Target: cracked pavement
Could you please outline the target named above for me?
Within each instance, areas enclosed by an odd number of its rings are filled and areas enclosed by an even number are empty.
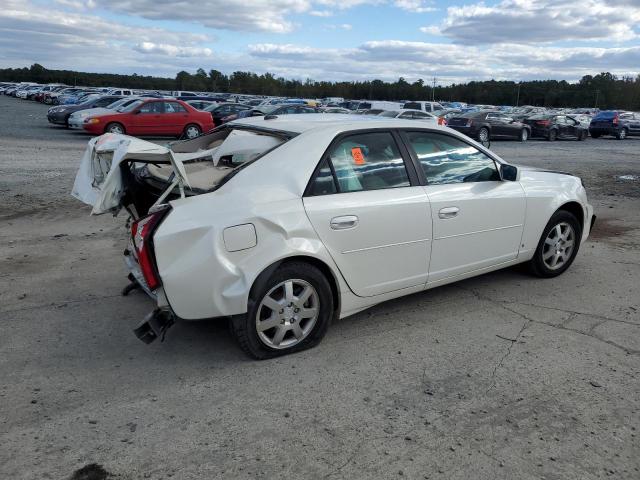
[[[83,135],[46,125],[43,106],[0,96],[0,193],[0,304],[3,333],[0,338],[0,479],[65,479],[82,466],[96,462],[118,479],[275,478],[544,479],[640,479],[640,185],[619,184],[617,174],[640,174],[640,138],[622,142],[589,139],[585,142],[495,142],[492,148],[504,157],[524,164],[570,171],[584,177],[599,219],[591,241],[583,246],[572,269],[556,279],[538,280],[517,267],[388,302],[333,324],[322,344],[313,350],[265,362],[250,361],[236,348],[223,322],[181,323],[172,328],[163,344],[143,345],[130,332],[152,305],[141,293],[118,295],[127,280],[120,256],[126,234],[123,218],[88,217],[88,209],[69,196],[75,170],[87,140]]]

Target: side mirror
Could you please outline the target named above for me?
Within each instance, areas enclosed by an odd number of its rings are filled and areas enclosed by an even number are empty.
[[[517,167],[507,164],[501,164],[500,169],[502,180],[507,181],[516,181],[518,172]]]

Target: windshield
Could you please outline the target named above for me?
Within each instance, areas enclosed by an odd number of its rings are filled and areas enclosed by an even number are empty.
[[[131,111],[143,103],[143,101],[141,100],[134,100],[134,101],[127,105],[119,107],[116,112],[129,112]]]
[[[112,109],[116,109],[123,105],[128,103],[129,102],[134,101],[130,99],[119,99],[106,106],[105,108]]]

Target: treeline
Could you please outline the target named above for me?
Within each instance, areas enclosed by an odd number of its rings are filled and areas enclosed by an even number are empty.
[[[434,87],[420,79],[411,83],[401,77],[396,82],[386,82],[379,80],[347,82],[314,81],[310,79],[304,81],[281,78],[269,73],[261,74],[239,71],[227,75],[213,68],[208,72],[199,68],[195,74],[184,71],[179,72],[174,79],[149,76],[78,72],[65,70],[49,70],[36,63],[28,68],[0,69],[0,81],[29,81],[43,83],[62,83],[70,85],[95,86],[114,86],[150,90],[187,90],[313,98],[340,97],[352,99],[401,100],[425,100],[433,98],[443,101],[459,101],[476,104],[507,105],[531,105],[553,107],[592,107],[640,110],[640,76],[619,78],[608,72],[595,75],[586,75],[577,83],[553,80],[519,82],[507,81],[473,81],[468,83]]]

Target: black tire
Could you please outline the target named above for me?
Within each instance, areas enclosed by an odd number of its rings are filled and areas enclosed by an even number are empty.
[[[549,132],[547,139],[548,139],[548,141],[555,141],[557,138],[557,130],[553,129]]]
[[[587,139],[588,133],[585,129],[578,134],[577,140],[579,141],[583,141]]]
[[[571,213],[565,210],[558,210],[553,215],[545,227],[540,239],[535,253],[533,257],[529,262],[529,266],[532,273],[538,277],[547,278],[555,277],[561,274],[569,268],[573,262],[579,250],[582,233],[582,227],[575,216]],[[543,257],[545,248],[545,243],[552,230],[558,225],[563,223],[568,224],[573,228],[574,236],[574,247],[569,257],[562,266],[556,269],[550,268],[545,262]]]
[[[190,124],[186,125],[180,138],[184,138],[189,139],[195,138],[201,134],[202,130],[198,125],[194,124]],[[196,135],[190,137],[188,133],[189,129],[193,132],[197,131],[197,135]]]
[[[119,133],[124,134],[127,132],[126,131],[123,125],[117,122],[110,122],[105,128],[104,133]],[[113,131],[111,130],[116,130],[114,129],[119,129],[122,131]]]
[[[282,264],[274,270],[269,268],[257,278],[250,292],[247,310],[247,314],[235,316],[231,319],[231,330],[239,345],[249,356],[259,360],[271,358],[304,350],[316,346],[322,339],[326,333],[331,322],[334,310],[333,297],[330,284],[324,274],[316,267],[308,263],[295,261]],[[261,308],[262,300],[276,287],[284,282],[292,279],[304,281],[311,285],[317,294],[318,312],[315,322],[304,338],[290,347],[274,348],[261,339],[258,332],[257,321]],[[288,338],[292,341],[293,331],[291,333]],[[272,328],[277,329],[282,327],[277,326]]]
[[[626,128],[622,128],[619,132],[616,133],[616,138],[619,140],[625,140],[628,135],[628,133]]]
[[[591,137],[595,139],[599,138],[602,135],[599,133],[591,133]]]
[[[478,140],[482,143],[488,141],[490,141],[491,137],[489,129],[486,127],[482,127],[478,132]],[[483,139],[483,135],[485,138],[487,139]]]
[[[528,129],[524,128],[523,128],[520,133],[519,140],[524,143],[525,142],[527,141],[530,136]]]

